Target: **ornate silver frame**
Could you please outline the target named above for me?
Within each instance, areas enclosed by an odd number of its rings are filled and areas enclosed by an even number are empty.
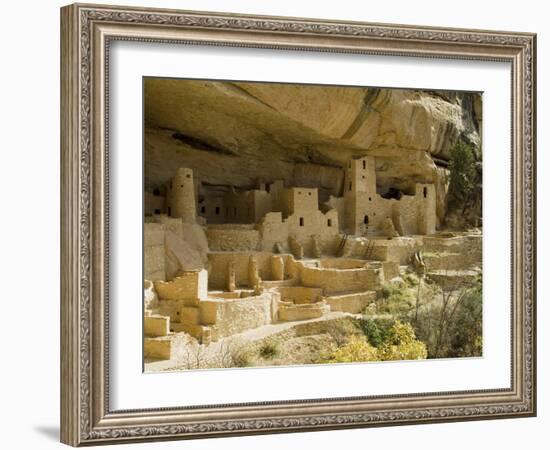
[[[528,416],[536,415],[536,380],[535,289],[536,283],[535,136],[536,35],[528,33],[456,29],[274,17],[75,4],[61,9],[61,163],[62,167],[61,218],[61,293],[61,441],[73,446],[167,439],[183,439],[265,433],[309,431],[344,428]],[[108,398],[107,267],[108,244],[106,231],[108,215],[107,133],[108,129],[107,93],[109,45],[114,40],[131,40],[264,48],[466,59],[508,61],[512,67],[512,249],[512,384],[510,388],[480,391],[414,394],[379,397],[277,402],[205,407],[122,411],[110,411]]]

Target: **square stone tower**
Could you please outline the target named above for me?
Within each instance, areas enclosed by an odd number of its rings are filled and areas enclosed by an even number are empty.
[[[345,173],[344,194],[344,205],[345,211],[344,220],[344,224],[346,231],[352,234],[362,234],[365,228],[369,226],[370,214],[374,207],[377,198],[376,189],[375,158],[368,156],[359,159],[349,160]]]

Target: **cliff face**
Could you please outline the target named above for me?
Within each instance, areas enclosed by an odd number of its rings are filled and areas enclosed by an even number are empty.
[[[438,200],[437,209],[439,221],[444,219],[446,207],[446,181],[450,147],[459,140],[473,144],[481,161],[481,94],[417,91],[413,90],[339,87],[259,83],[221,82],[148,78],[145,82],[145,188],[151,190],[167,182],[180,165],[192,168],[206,189],[225,189],[228,185],[252,189],[258,181],[269,182],[283,178],[288,184],[320,188],[320,199],[327,200],[329,195],[341,196],[344,165],[349,158],[367,155],[376,156],[377,185],[381,192],[393,187],[409,193],[415,182],[427,182],[436,184]]]

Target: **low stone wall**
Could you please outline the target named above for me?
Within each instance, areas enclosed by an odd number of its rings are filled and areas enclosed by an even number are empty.
[[[458,233],[441,233],[435,235],[423,237],[423,252],[436,252],[467,253],[474,253],[481,259],[482,243],[482,234],[476,234],[462,235]]]
[[[462,252],[460,253],[445,253],[431,254],[427,253],[423,255],[424,262],[427,270],[431,271],[436,270],[461,270],[476,266],[481,267],[481,256],[474,253],[466,252]]]
[[[157,359],[161,359],[166,360],[171,359],[172,355],[172,343],[170,338],[167,337],[163,339],[158,339],[144,338],[144,358]]]
[[[190,343],[190,339],[186,334],[180,333],[175,334],[170,334],[169,336],[155,337],[148,337],[144,338],[144,359],[169,360],[174,358],[183,351],[183,349]]]
[[[301,304],[297,304],[290,302],[285,302],[281,301],[278,305],[278,321],[298,321],[319,318],[331,311],[330,308],[324,300],[316,303]]]
[[[322,289],[299,286],[292,286],[290,287],[282,287],[276,288],[280,295],[283,302],[288,302],[296,304],[308,304],[315,303],[321,300],[323,293]]]
[[[341,258],[325,258],[320,260],[320,267],[328,269],[353,269],[362,268],[366,265],[367,261],[361,259]]]
[[[339,311],[357,314],[363,312],[367,306],[376,301],[376,292],[372,291],[367,292],[324,297],[324,299],[330,307],[331,311]]]
[[[459,290],[472,285],[480,273],[476,270],[462,270],[456,271],[452,270],[450,271],[444,270],[442,271],[438,271],[428,272],[427,276],[444,290],[447,291]]]
[[[255,295],[254,290],[237,290],[234,292],[222,292],[224,291],[217,292],[213,291],[208,293],[208,297],[210,298],[231,299],[235,299],[251,297]]]
[[[265,293],[259,296],[249,297],[241,299],[210,299],[200,302],[200,318],[201,324],[211,325],[212,333],[212,340],[217,340],[223,337],[229,336],[272,323],[274,312],[274,303],[276,300],[272,293]]]
[[[280,280],[262,280],[261,288],[265,289],[270,289],[282,287],[295,286],[297,285],[297,281],[293,278],[288,278],[290,279]]]
[[[168,335],[170,331],[170,319],[168,316],[153,315],[149,316],[144,316],[144,332],[145,336],[155,337],[164,336]]]
[[[259,250],[260,244],[260,232],[248,226],[241,226],[231,225],[229,226],[216,225],[212,226],[207,226],[206,233],[208,240],[208,246],[211,251],[255,251]]]
[[[160,301],[159,312],[170,316],[172,320],[171,325],[172,331],[183,331],[202,341],[206,340],[204,334],[207,330],[210,335],[206,338],[213,341],[264,325],[272,323],[276,313],[276,303],[280,296],[274,292],[266,292],[258,296],[250,296],[230,298],[210,297],[193,305],[187,305],[182,301]]]
[[[334,269],[313,268],[301,265],[300,270],[300,277],[302,286],[322,288],[326,294],[345,292],[375,290],[380,288],[382,283],[380,270],[367,268],[342,270]]]

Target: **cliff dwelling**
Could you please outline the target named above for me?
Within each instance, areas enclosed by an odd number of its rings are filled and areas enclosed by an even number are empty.
[[[447,356],[444,349],[423,342],[418,317],[446,295],[455,302],[481,278],[481,197],[475,188],[466,202],[459,204],[453,194],[452,170],[458,171],[452,156],[457,141],[480,160],[480,93],[440,93],[407,90],[158,79],[144,80],[145,105],[144,260],[144,355],[146,371],[340,362],[334,355],[356,338],[378,349],[365,324],[387,324],[388,333],[405,323],[421,350],[406,359]]]

